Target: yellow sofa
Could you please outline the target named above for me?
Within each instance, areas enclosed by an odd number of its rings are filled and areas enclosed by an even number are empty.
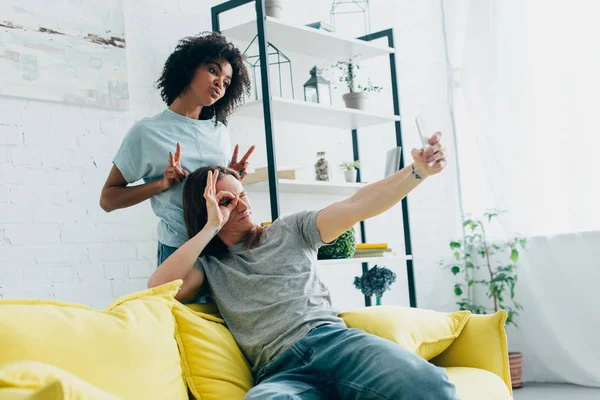
[[[125,296],[101,311],[78,305],[53,301],[0,299],[0,399],[56,400],[161,399],[185,400],[189,396],[204,400],[240,400],[253,384],[249,366],[216,310],[206,305],[184,306],[173,299],[182,282],[176,281],[159,287]],[[506,312],[500,312],[494,315],[471,315],[465,312],[445,313],[401,307],[374,307],[341,313],[348,326],[360,328],[389,339],[446,369],[463,400],[506,400],[512,398],[504,327]]]

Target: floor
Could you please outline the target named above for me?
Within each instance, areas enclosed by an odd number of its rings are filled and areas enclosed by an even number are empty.
[[[600,400],[600,388],[594,388],[584,387],[566,384],[527,383],[526,383],[524,387],[519,389],[514,390],[514,399],[517,400]]]

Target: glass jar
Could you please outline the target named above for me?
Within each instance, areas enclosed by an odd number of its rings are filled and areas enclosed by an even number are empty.
[[[326,152],[321,151],[317,153],[317,160],[315,164],[315,177],[317,181],[330,181],[330,168],[329,163],[326,158]]]

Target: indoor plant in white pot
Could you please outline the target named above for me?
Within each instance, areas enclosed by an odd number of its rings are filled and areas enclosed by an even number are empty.
[[[343,95],[343,99],[347,108],[363,110],[367,108],[368,92],[380,92],[383,87],[373,85],[369,77],[367,85],[362,85],[357,83],[357,72],[360,68],[359,64],[356,61],[356,56],[346,61],[339,61],[334,65],[340,73],[338,78],[339,82],[343,82],[348,88],[349,92]]]
[[[500,309],[506,310],[508,314],[506,324],[517,326],[515,319],[523,308],[515,299],[515,287],[517,283],[517,263],[520,255],[519,250],[526,249],[526,239],[519,236],[503,241],[494,241],[489,237],[488,224],[501,213],[495,210],[483,214],[482,218],[468,217],[463,223],[465,234],[462,240],[450,241],[449,246],[454,258],[451,262],[442,261],[441,264],[450,269],[455,278],[454,290],[460,310],[468,310],[476,314],[484,314],[496,312]],[[522,387],[521,368],[522,353],[509,353],[510,370],[513,388]],[[477,295],[477,289],[485,289],[485,297]]]
[[[360,163],[358,160],[350,162],[345,162],[340,165],[344,173],[345,181],[348,182],[356,182],[357,178],[357,169],[360,168]]]
[[[265,0],[265,11],[267,16],[275,18],[281,18],[281,13],[283,4],[283,0]]]

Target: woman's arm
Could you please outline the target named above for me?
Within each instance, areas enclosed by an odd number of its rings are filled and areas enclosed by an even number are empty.
[[[145,184],[133,186],[129,186],[119,169],[113,165],[101,193],[100,204],[101,208],[107,212],[113,211],[117,209],[126,208],[135,205],[148,199],[160,193],[168,188],[162,178]]]
[[[107,212],[113,211],[117,209],[130,207],[146,200],[164,191],[170,189],[176,182],[182,182],[189,173],[181,168],[181,146],[178,142],[176,153],[169,153],[169,164],[164,173],[163,178],[152,181],[142,185],[130,186],[117,166],[113,165],[101,193],[100,204],[101,208]]]
[[[339,235],[352,227],[357,223],[378,215],[395,205],[429,176],[440,172],[446,165],[443,152],[444,148],[439,141],[441,134],[437,133],[430,140],[431,147],[424,151],[413,150],[412,154],[415,162],[409,165],[387,178],[368,185],[358,191],[350,198],[333,204],[319,212],[316,223],[323,241],[328,243],[336,239]],[[431,167],[427,164],[435,162]]]

